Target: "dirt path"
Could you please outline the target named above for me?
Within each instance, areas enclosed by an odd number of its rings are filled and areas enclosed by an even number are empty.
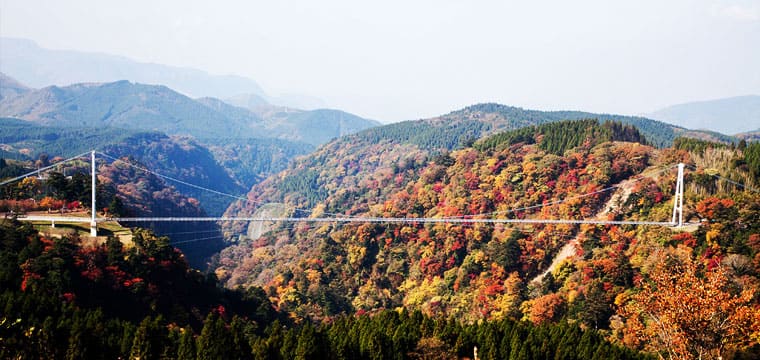
[[[618,188],[602,208],[593,218],[603,219],[614,209],[627,201],[632,191],[634,183],[639,180],[627,179],[618,184]],[[555,256],[550,265],[546,270],[531,280],[530,283],[540,283],[547,274],[554,271],[563,261],[575,255],[576,251],[576,246],[578,245],[580,235],[579,233],[576,237],[566,243]]]
[[[571,240],[563,246],[554,258],[550,266],[542,273],[531,280],[531,283],[540,283],[547,274],[553,271],[566,259],[571,257],[575,255],[576,251],[576,246],[578,243],[578,237]]]

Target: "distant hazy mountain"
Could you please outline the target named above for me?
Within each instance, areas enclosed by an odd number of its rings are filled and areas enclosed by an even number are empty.
[[[231,105],[248,109],[256,112],[260,110],[260,108],[271,108],[272,106],[263,96],[255,94],[247,93],[249,94],[240,94],[230,97],[224,99],[225,102]]]
[[[705,129],[727,134],[735,134],[756,129],[760,126],[760,95],[748,95],[735,97],[673,105],[649,114],[648,117],[668,122],[691,129]]]
[[[256,111],[260,108],[279,107],[287,107],[305,110],[314,110],[328,107],[323,100],[313,97],[304,95],[292,94],[283,94],[279,96],[274,96],[262,95],[251,93],[246,94],[240,94],[224,99],[228,103],[236,106],[243,107]]]
[[[336,137],[346,135],[381,125],[379,122],[363,118],[340,110],[328,109],[304,110],[272,105],[263,101],[258,97],[249,95],[235,97],[225,100],[227,102],[238,107],[244,107],[263,119],[267,127],[278,135],[272,137],[296,141],[302,141],[316,146],[324,143]]]
[[[15,80],[0,72],[0,100],[7,99],[14,97],[32,90]]]
[[[746,140],[747,141],[760,141],[760,127],[759,129],[742,133],[735,135],[737,138]]]
[[[267,102],[273,105],[278,106],[294,107],[299,109],[310,110],[325,108],[327,107],[327,103],[321,99],[311,96],[299,94],[281,94],[277,96],[266,96],[265,98]]]
[[[0,38],[0,71],[34,88],[42,88],[50,85],[65,86],[78,83],[92,82],[99,83],[126,80],[146,84],[164,85],[186,95],[193,97],[207,97],[226,98],[242,94],[251,94],[261,97],[263,101],[277,105],[308,109],[322,108],[327,105],[320,99],[306,95],[292,94],[285,94],[278,96],[270,96],[252,79],[231,75],[211,75],[201,70],[138,62],[125,57],[106,54],[65,50],[51,50],[40,47],[34,42],[26,39]]]

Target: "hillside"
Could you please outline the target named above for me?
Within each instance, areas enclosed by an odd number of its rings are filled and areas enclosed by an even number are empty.
[[[180,252],[168,245],[167,240],[143,230],[136,230],[133,244],[128,246],[112,239],[97,247],[86,247],[76,236],[53,239],[38,235],[30,227],[6,220],[0,222],[0,260],[0,305],[4,310],[0,317],[0,358],[56,358],[286,359],[297,358],[353,359],[380,358],[408,359],[468,357],[477,345],[483,359],[518,359],[562,355],[567,359],[607,358],[644,360],[652,357],[609,343],[597,332],[566,323],[556,326],[539,326],[507,320],[470,324],[425,316],[418,312],[387,311],[370,316],[342,317],[334,322],[317,326],[307,321],[296,325],[284,313],[276,311],[261,289],[227,290],[220,288],[213,276],[206,276],[188,267]]]
[[[128,166],[122,161],[101,161],[98,166],[96,193],[99,217],[124,216],[185,216],[189,217],[206,216],[198,200],[179,193],[177,189],[156,176]],[[10,210],[19,211],[23,213],[33,211],[65,214],[69,210],[82,212],[89,211],[91,197],[90,163],[74,161],[52,169],[39,177],[28,177],[20,181],[4,185],[0,191],[0,212],[6,213]],[[184,250],[188,262],[197,267],[203,267],[210,256],[220,250],[223,244],[221,233],[217,224],[208,222],[194,223],[164,223],[130,223],[121,225],[133,227],[138,226],[151,229],[160,235],[171,235],[173,243]],[[0,170],[3,180],[30,172],[37,166],[48,166],[47,159],[43,157],[34,164],[27,162],[8,163],[4,158],[0,163]],[[109,229],[100,229],[100,236],[112,236]],[[198,244],[193,244],[200,234],[207,240]]]
[[[700,137],[714,141],[734,141],[729,136],[701,131],[689,130],[647,118],[605,114],[598,114],[574,111],[544,111],[530,110],[497,104],[489,103],[475,105],[441,116],[429,119],[398,123],[363,131],[358,136],[370,141],[379,141],[383,139],[405,143],[411,143],[427,149],[453,149],[461,147],[485,135],[503,131],[517,129],[522,127],[566,120],[589,119],[593,118],[602,121],[617,121],[624,124],[636,126],[651,144],[660,147],[669,146],[675,138],[681,136]]]
[[[760,215],[760,195],[719,180],[700,170],[688,174],[686,221],[705,220],[693,234],[654,226],[502,225],[474,224],[465,226],[449,223],[363,224],[308,223],[273,225],[260,238],[240,240],[239,244],[223,250],[216,265],[216,275],[230,287],[262,286],[276,307],[312,319],[330,318],[342,313],[369,312],[400,307],[420,310],[425,314],[441,314],[467,322],[508,318],[543,324],[565,320],[602,330],[608,337],[632,348],[658,352],[666,350],[642,309],[671,312],[667,304],[692,304],[700,309],[682,314],[667,328],[683,332],[683,354],[716,350],[722,340],[735,349],[745,349],[759,329],[760,306],[752,294],[757,294],[760,224],[753,220]],[[328,216],[335,213],[345,216],[458,218],[583,219],[669,221],[676,173],[666,169],[679,161],[726,176],[755,188],[760,181],[752,170],[757,165],[757,144],[740,151],[721,145],[692,147],[681,141],[678,149],[658,149],[629,140],[642,137],[623,125],[601,125],[591,121],[576,121],[498,135],[473,142],[475,146],[435,155],[414,144],[366,140],[361,134],[335,141],[296,161],[289,169],[256,185],[248,195],[250,202],[229,208],[227,215],[249,215],[255,212],[257,203],[283,203],[293,216]],[[725,317],[745,332],[729,339],[726,330],[711,325],[688,331],[690,322],[712,314]],[[569,242],[575,240],[574,254],[536,284],[530,281],[549,267],[555,254]],[[708,296],[735,305],[728,313],[717,303],[698,302]],[[704,331],[715,331],[717,342],[698,340]],[[225,230],[248,234],[247,229],[230,226]],[[684,283],[667,283],[668,279],[683,279]],[[648,284],[657,283],[656,297]]]
[[[110,127],[157,131],[169,134],[179,134],[192,135],[198,138],[212,138],[217,137],[234,138],[244,136],[249,132],[249,123],[245,121],[235,121],[197,102],[166,87],[118,81],[113,83],[97,84],[80,84],[63,87],[53,86],[29,92],[21,96],[0,102],[0,115],[32,121],[42,125],[64,127]]]
[[[183,195],[173,186],[154,175],[143,172],[120,161],[115,161],[102,164],[98,168],[98,195],[100,207],[107,208],[110,215],[121,216],[139,216],[143,217],[160,216],[194,217],[208,216],[197,199]],[[223,248],[222,234],[217,224],[208,222],[184,223],[154,222],[156,223],[125,223],[121,225],[150,229],[159,236],[170,236],[170,243],[182,250],[187,262],[195,268],[203,268],[210,257]],[[198,237],[207,239],[201,243],[197,243]]]
[[[746,140],[747,141],[760,141],[760,129],[756,129],[758,130],[750,131],[746,132],[735,135],[737,138]]]
[[[310,153],[314,148],[311,144],[280,139],[260,139],[254,138],[234,141],[218,140],[206,140],[205,145],[213,155],[217,163],[229,172],[235,180],[245,188],[249,188],[269,176],[285,169],[293,158]]]
[[[163,132],[170,135],[191,135],[200,140],[214,140],[223,139],[231,143],[239,139],[262,138],[275,138],[306,143],[316,146],[337,137],[379,125],[379,123],[337,110],[318,110],[308,111],[293,109],[285,111],[267,112],[265,117],[248,109],[231,105],[214,98],[192,99],[164,86],[148,85],[123,81],[110,83],[78,84],[64,87],[52,86],[37,90],[16,91],[13,96],[0,100],[0,116],[23,119],[47,126],[68,127],[115,128]],[[0,79],[0,86],[14,88],[22,86],[7,76]]]
[[[186,137],[170,137],[160,133],[114,128],[97,129],[77,127],[68,128],[41,126],[29,122],[16,119],[0,119],[0,144],[4,145],[3,154],[7,157],[28,160],[36,160],[43,154],[51,159],[57,156],[65,158],[95,149],[115,157],[129,156],[148,168],[167,176],[197,185],[228,193],[241,193],[243,189],[224,168],[219,165],[209,150],[194,140]],[[217,196],[194,188],[176,184],[184,194],[198,198],[208,214],[220,214],[228,205],[227,199],[221,199]],[[284,166],[287,160],[283,160],[275,166]]]
[[[394,217],[458,217],[471,214],[501,212],[558,198],[571,197],[607,187],[646,169],[655,150],[648,146],[606,143],[567,155],[548,155],[536,145],[525,145],[525,141],[491,150],[480,151],[468,148],[449,154],[433,156],[412,145],[399,145],[391,143],[355,143],[346,141],[331,143],[305,158],[299,159],[290,169],[257,185],[249,195],[249,207],[228,209],[227,214],[247,215],[260,202],[284,203],[296,208],[315,209],[310,213],[294,212],[296,216],[319,216],[324,213]],[[332,311],[370,310],[377,307],[390,308],[402,305],[424,306],[430,299],[444,295],[433,292],[427,295],[415,293],[424,280],[450,274],[449,289],[457,279],[465,285],[472,282],[464,268],[473,256],[495,257],[488,251],[495,251],[506,235],[525,242],[520,246],[528,251],[518,262],[513,255],[501,254],[501,260],[509,263],[500,270],[504,280],[512,271],[518,271],[527,279],[549,264],[550,254],[559,249],[564,238],[551,234],[559,230],[573,234],[579,230],[571,227],[552,230],[546,234],[526,237],[515,231],[476,225],[468,228],[445,224],[430,226],[384,226],[367,224],[338,226],[326,225],[314,230],[304,224],[293,231],[276,229],[269,236],[224,250],[217,274],[231,286],[254,284],[267,288],[267,284],[258,281],[279,281],[264,274],[304,273],[303,265],[327,276],[318,282],[338,285],[307,287],[314,279],[293,290],[308,298],[322,291],[343,302],[319,304],[328,316]],[[572,207],[555,207],[508,215],[518,217],[544,215],[575,217],[593,213],[605,199],[601,195],[574,202]],[[469,306],[455,310],[449,306],[472,301],[449,295],[446,301],[439,299],[437,306],[447,314],[472,321],[484,316],[473,310],[492,304],[472,302]],[[472,283],[473,287],[482,286],[491,276],[485,261],[474,274],[481,279]],[[293,310],[307,311],[302,316],[318,316],[309,312],[314,303],[292,303]],[[472,296],[474,289],[463,286],[460,296]],[[593,176],[586,173],[592,168],[605,169],[603,174]],[[364,274],[358,277],[332,279],[337,274]],[[539,135],[529,134],[533,144]],[[554,131],[569,132],[559,126]],[[628,158],[640,159],[630,164]],[[480,144],[490,143],[485,138]]]
[[[760,123],[760,95],[748,95],[712,100],[685,103],[670,106],[646,115],[651,118],[669,122],[684,127],[694,129],[705,129],[726,134],[734,134],[754,130]]]
[[[270,136],[293,141],[301,141],[316,146],[323,144],[334,138],[381,125],[379,122],[363,118],[343,111],[332,109],[317,109],[308,111],[280,106],[271,105],[258,97],[252,96],[243,96],[224,100],[228,103],[238,107],[247,109],[263,119],[266,125],[262,131],[266,131]]]
[[[15,80],[0,72],[0,100],[12,98],[30,91],[30,89],[24,85]]]

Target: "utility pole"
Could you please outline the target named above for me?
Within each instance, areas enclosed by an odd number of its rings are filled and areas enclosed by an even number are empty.
[[[684,163],[678,163],[678,171],[677,180],[674,198],[674,203],[671,223],[679,228],[683,227],[683,195],[684,187],[683,183],[684,169]],[[677,217],[678,221],[676,222]]]
[[[95,153],[94,149],[91,153],[91,213],[90,232],[90,236],[95,237],[97,236],[96,209],[96,172]]]

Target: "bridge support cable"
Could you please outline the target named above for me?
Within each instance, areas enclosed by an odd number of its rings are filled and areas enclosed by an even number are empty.
[[[102,156],[115,162],[117,161],[138,170],[151,174],[160,178],[199,190],[209,192],[218,195],[223,196],[256,206],[259,206],[267,204],[260,201],[256,201],[249,199],[245,196],[239,195],[235,195],[223,192],[197,185],[153,171],[144,167],[133,164],[125,160],[117,158],[101,152],[97,152]],[[309,215],[314,209],[306,209],[294,208],[294,212],[299,212]],[[329,213],[323,213],[329,215],[351,217],[348,215]]]
[[[128,222],[189,222],[193,221],[220,222],[288,222],[335,223],[357,222],[362,223],[438,223],[461,224],[512,224],[516,223],[539,224],[585,224],[608,225],[646,225],[669,226],[675,225],[670,222],[642,221],[586,220],[538,219],[496,219],[482,218],[478,219],[472,218],[394,218],[372,217],[331,217],[325,218],[259,217],[124,217],[122,218],[110,218],[102,219],[107,221]]]
[[[147,173],[151,174],[160,178],[181,184],[190,187],[194,188],[198,190],[207,191],[219,195],[242,201],[252,202],[248,199],[246,197],[233,195],[193,184],[169,176],[163,175],[141,166],[136,165],[124,160],[116,158],[107,154],[100,152],[98,152],[100,155],[113,161],[117,161],[125,164],[129,166]]]
[[[717,174],[713,174],[707,173],[707,175],[709,175],[717,179],[725,181],[729,183],[740,187],[745,190],[760,193],[760,189],[751,187],[723,176]],[[700,169],[693,165],[687,165],[691,170],[697,171]]]
[[[508,214],[520,211],[525,211],[555,205],[561,204],[568,201],[587,197],[618,189],[622,186],[622,182],[599,190],[584,194],[572,196],[557,200],[540,204],[533,205],[501,211],[497,211],[485,213],[474,214],[445,217],[446,219],[475,217],[501,215]],[[626,180],[639,181],[646,177],[651,177],[669,171],[678,166],[677,165],[670,165],[662,169],[649,171],[635,176]]]
[[[62,164],[81,158],[85,157],[89,153],[83,153],[56,163],[36,170],[23,175],[17,176],[17,177],[0,182],[0,187],[17,181],[25,178],[29,176],[38,174],[42,172],[56,167]]]

